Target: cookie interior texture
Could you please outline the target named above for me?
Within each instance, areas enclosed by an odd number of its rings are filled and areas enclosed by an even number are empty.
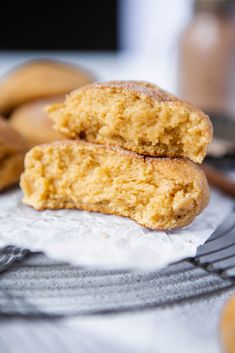
[[[24,203],[32,206],[36,209],[46,209],[77,208],[128,217],[147,227],[154,229],[170,229],[187,225],[204,209],[208,201],[208,188],[205,176],[198,167],[188,160],[180,159],[171,159],[144,157],[118,148],[106,147],[83,142],[71,141],[62,141],[35,147],[27,153],[25,161],[25,170],[21,178],[21,186],[24,193]]]
[[[17,67],[6,75],[0,80],[0,113],[7,114],[20,105],[30,100],[62,94],[68,93],[77,88],[94,81],[94,76],[89,72],[75,65],[53,60],[34,60],[25,63]]]
[[[13,184],[17,183],[23,170],[24,160],[24,156],[27,149],[27,146],[23,138],[15,131],[9,125],[4,119],[0,118],[0,191]]]
[[[168,157],[187,157],[195,162],[201,163],[206,154],[207,148],[212,136],[212,126],[207,115],[191,105],[176,98],[153,84],[140,81],[115,81],[117,82],[96,83],[81,88],[71,93],[63,104],[54,105],[48,108],[49,115],[54,122],[54,128],[70,138],[78,138],[94,143],[116,145],[135,152],[146,155]]]

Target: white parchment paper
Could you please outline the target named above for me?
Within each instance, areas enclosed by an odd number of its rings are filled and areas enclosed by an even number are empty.
[[[151,269],[164,267],[170,263],[196,254],[197,247],[205,242],[206,240],[232,210],[234,203],[229,199],[216,191],[212,191],[209,205],[205,211],[189,226],[176,231],[164,232],[153,231],[140,226],[135,222],[128,219],[116,216],[105,215],[77,210],[36,211],[22,203],[22,193],[19,189],[6,192],[0,195],[0,247],[8,245],[15,245],[35,251],[42,251],[52,258],[72,263],[77,265],[118,269]]]

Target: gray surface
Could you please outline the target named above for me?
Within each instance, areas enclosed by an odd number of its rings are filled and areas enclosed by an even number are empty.
[[[120,352],[139,353],[180,353],[184,352],[197,353],[218,353],[222,352],[220,340],[219,322],[222,309],[225,302],[232,291],[210,298],[164,308],[153,309],[149,311],[106,315],[99,315],[66,319],[46,320],[38,320],[8,319],[0,320],[0,353],[39,353],[44,352],[55,353],[89,353],[93,352],[112,353]]]

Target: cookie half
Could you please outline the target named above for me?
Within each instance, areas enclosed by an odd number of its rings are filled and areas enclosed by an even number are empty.
[[[23,164],[24,158],[27,148],[27,146],[23,138],[15,131],[14,131],[4,119],[0,118],[0,191],[8,187],[13,184],[17,183],[23,170]]]
[[[188,225],[206,207],[208,200],[208,187],[206,179],[202,171],[191,161],[184,159],[172,159],[145,157],[119,148],[109,147],[76,141],[61,141],[49,144],[37,146],[27,153],[25,161],[25,170],[21,178],[21,186],[24,193],[23,202],[39,210],[44,209],[77,208],[85,210],[118,215],[131,218],[143,226],[155,229],[169,229]]]
[[[207,148],[212,138],[212,126],[208,116],[198,109],[187,103],[182,101],[151,83],[139,81],[116,81],[103,83],[95,83],[81,88],[71,93],[66,99],[64,104],[51,105],[48,109],[49,115],[53,121],[55,129],[72,139],[78,138],[94,143],[115,145],[140,154],[164,157],[186,157],[195,162],[201,163],[206,154]]]

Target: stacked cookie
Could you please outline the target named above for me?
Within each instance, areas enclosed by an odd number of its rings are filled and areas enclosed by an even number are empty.
[[[204,209],[208,201],[208,186],[204,174],[194,162],[201,164],[212,136],[212,127],[208,117],[193,106],[180,100],[156,86],[145,82],[127,81],[117,82],[97,83],[85,86],[71,93],[63,103],[54,105],[48,108],[49,115],[53,121],[55,129],[70,139],[36,147],[27,154],[25,162],[25,171],[21,179],[21,186],[24,192],[24,202],[38,209],[78,208],[90,211],[95,211],[129,217],[144,226],[154,229],[170,229],[187,225]]]
[[[4,119],[0,117],[0,191],[18,182],[20,175],[23,171],[23,166],[24,156],[27,150],[27,145],[23,138],[13,129],[9,125]]]
[[[10,72],[1,78],[0,83],[0,113],[4,115],[8,115],[15,109],[25,103],[42,98],[51,97],[67,93],[74,89],[94,81],[94,76],[85,70],[75,65],[54,60],[40,59],[26,62],[10,71]]]
[[[9,122],[12,127],[25,138],[29,148],[41,143],[51,142],[62,138],[60,134],[53,129],[52,124],[43,110],[44,106],[57,102],[62,102],[66,94],[77,88],[94,81],[95,77],[89,72],[78,66],[67,63],[54,60],[46,60],[40,59],[26,62],[13,69],[0,80],[0,113],[4,116],[9,117]]]
[[[65,94],[76,88],[94,81],[94,76],[90,73],[78,66],[52,60],[34,60],[23,64],[15,68],[0,79],[0,185],[0,191],[18,182],[23,168],[24,153],[32,147],[39,144],[62,139],[62,135],[53,129],[52,122],[42,108],[46,105],[56,102],[63,102]]]

